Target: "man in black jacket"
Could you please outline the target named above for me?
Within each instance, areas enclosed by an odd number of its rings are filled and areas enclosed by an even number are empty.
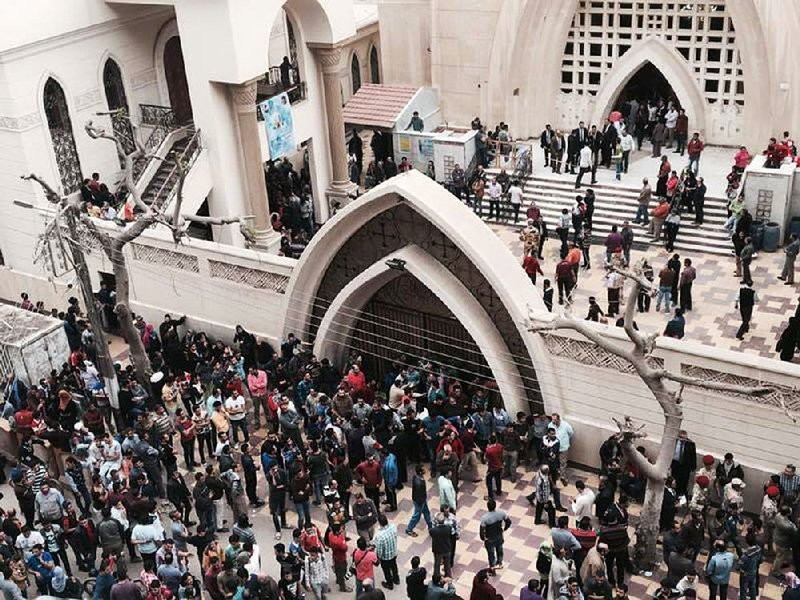
[[[550,153],[550,148],[552,140],[554,133],[549,123],[547,123],[544,130],[540,133],[540,146],[542,147],[544,154],[544,166],[547,167],[549,166]]]
[[[444,567],[445,577],[451,577],[452,532],[452,528],[445,523],[445,515],[439,512],[436,517],[436,524],[429,530],[434,558],[434,575],[440,575],[442,566]]]
[[[680,430],[674,453],[671,468],[672,475],[675,479],[677,496],[685,496],[687,493],[688,482],[692,472],[696,469],[696,448],[695,443],[688,438],[688,433],[684,430]]]
[[[418,464],[411,483],[412,491],[412,499],[414,511],[410,520],[405,530],[406,534],[417,538],[417,533],[413,531],[422,516],[424,518],[429,531],[433,526],[428,505],[427,485],[425,479],[425,469],[423,465]]]
[[[285,471],[279,467],[278,463],[273,463],[266,477],[268,488],[269,507],[276,533],[275,534],[275,539],[281,539],[281,528],[288,528],[286,516],[286,495],[288,487],[288,477]]]
[[[427,589],[427,585],[425,581],[427,577],[427,572],[425,568],[420,566],[421,559],[418,555],[411,558],[411,569],[406,577],[406,589],[409,600],[425,600]]]

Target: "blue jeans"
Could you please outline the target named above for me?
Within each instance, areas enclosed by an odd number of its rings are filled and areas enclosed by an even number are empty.
[[[657,296],[656,307],[656,311],[660,311],[661,302],[663,297],[665,303],[665,312],[670,313],[671,297],[671,287],[664,286],[660,286],[658,290]]]
[[[487,551],[488,559],[490,568],[503,563],[503,540],[493,540],[495,541],[486,540],[484,543]]]
[[[312,482],[314,494],[315,501],[320,504],[321,501],[323,489],[329,482],[329,477],[326,473],[326,475],[319,476],[312,478]]]
[[[696,175],[700,174],[699,173],[699,156],[695,157],[690,156],[688,159],[688,168],[692,169]]]
[[[432,520],[427,502],[421,504],[413,503],[414,511],[406,529],[406,532],[412,532],[422,517],[424,517],[426,523],[429,529],[432,528]]]
[[[298,517],[298,528],[303,528],[306,522],[311,520],[310,508],[308,500],[301,502],[295,502],[295,506]]]
[[[636,215],[633,223],[638,223],[643,222],[644,225],[649,225],[649,220],[648,207],[643,205],[638,205]]]
[[[739,596],[740,600],[757,600],[758,595],[757,578],[755,575],[747,575],[743,574],[740,575],[739,592]]]

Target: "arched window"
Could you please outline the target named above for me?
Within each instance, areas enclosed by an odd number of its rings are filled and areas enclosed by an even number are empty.
[[[43,99],[46,118],[51,138],[63,191],[66,195],[76,191],[81,187],[82,174],[66,98],[63,89],[53,78],[49,78],[44,86]]]
[[[298,65],[297,44],[293,25],[290,18],[286,14],[286,29],[288,42],[289,52],[289,58],[293,65]]]
[[[378,53],[376,46],[373,45],[370,51],[369,59],[370,63],[371,82],[375,84],[380,84],[380,67]]]
[[[360,89],[361,85],[361,79],[360,64],[357,56],[355,51],[352,56],[351,63],[351,71],[352,91],[354,94]]]
[[[112,123],[114,134],[122,141],[126,154],[132,152],[135,148],[132,129],[129,122],[130,113],[123,81],[121,71],[118,65],[113,59],[109,58],[104,65],[103,76],[103,83],[109,111],[124,111],[124,114],[112,116]],[[120,162],[124,167],[124,157],[120,156]]]

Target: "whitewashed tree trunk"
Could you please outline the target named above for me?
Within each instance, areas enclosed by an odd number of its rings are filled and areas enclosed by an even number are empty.
[[[530,314],[528,325],[529,331],[536,332],[561,329],[570,329],[578,332],[604,350],[628,361],[653,395],[663,412],[664,426],[658,453],[653,463],[636,450],[636,439],[644,437],[641,426],[636,427],[628,416],[622,421],[616,421],[620,429],[619,440],[627,460],[637,467],[647,480],[647,486],[636,534],[635,552],[639,567],[652,571],[658,562],[657,543],[661,510],[664,494],[665,483],[668,476],[677,439],[683,421],[682,392],[685,385],[711,390],[735,392],[743,394],[762,395],[771,391],[766,387],[748,388],[730,384],[711,382],[652,367],[649,358],[655,348],[658,332],[646,336],[634,329],[633,324],[638,294],[643,289],[653,294],[653,283],[642,277],[641,270],[634,272],[614,268],[618,272],[634,284],[628,293],[624,316],[624,330],[633,345],[622,345],[604,336],[586,321],[577,320],[569,316],[557,316],[549,315],[547,319]],[[674,393],[665,385],[666,380],[680,385]]]

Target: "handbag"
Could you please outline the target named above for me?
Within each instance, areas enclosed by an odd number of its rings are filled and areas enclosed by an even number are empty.
[[[361,558],[356,562],[354,557],[355,553],[355,550],[351,556],[353,560],[349,568],[349,572],[352,576],[356,574],[358,565],[363,561],[368,552],[364,552]]]

